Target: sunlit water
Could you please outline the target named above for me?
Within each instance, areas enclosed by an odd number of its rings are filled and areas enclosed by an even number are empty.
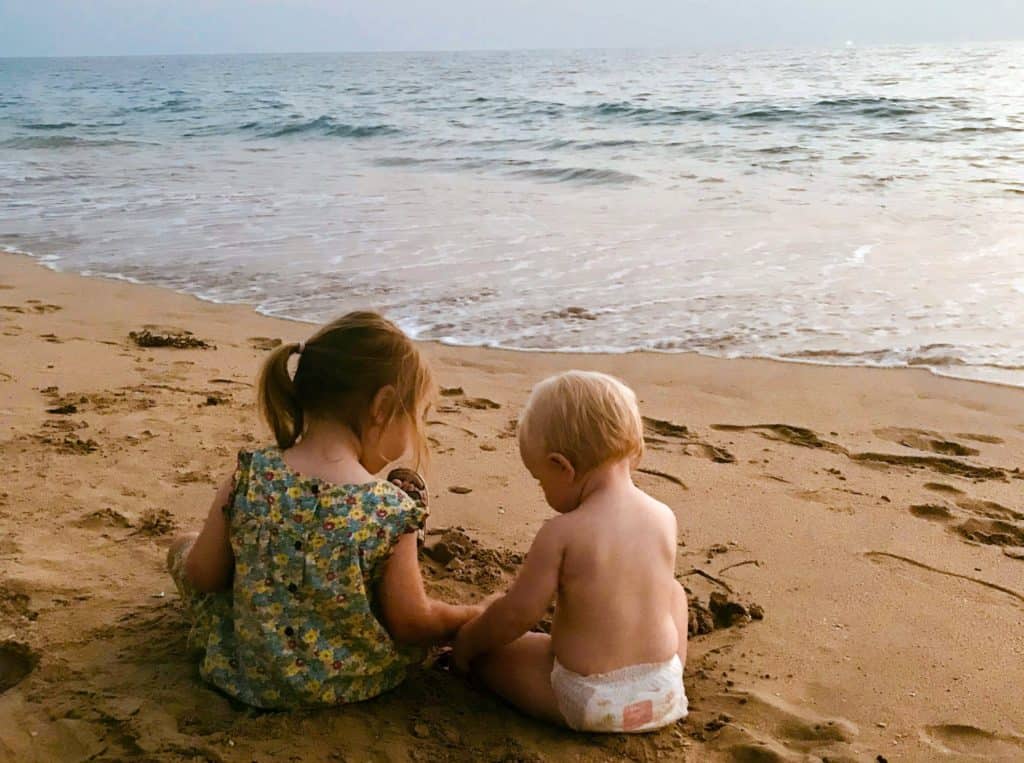
[[[246,302],[269,314],[319,321],[356,306],[378,306],[420,338],[527,349],[624,351],[638,348],[874,365],[923,365],[948,374],[1024,383],[1024,45],[994,45],[699,54],[613,51],[0,60],[0,244],[44,259],[57,268],[162,284],[214,300]]]

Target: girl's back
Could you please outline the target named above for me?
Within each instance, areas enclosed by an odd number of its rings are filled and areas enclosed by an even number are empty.
[[[235,496],[227,510],[235,568],[232,611],[209,636],[201,669],[203,677],[245,702],[262,707],[292,707],[296,705],[361,701],[399,685],[414,653],[397,648],[377,618],[374,592],[385,563],[401,535],[422,527],[427,512],[385,480],[340,486],[291,471],[276,447],[239,454]]]

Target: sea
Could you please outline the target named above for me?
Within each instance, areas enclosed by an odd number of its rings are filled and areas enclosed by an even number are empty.
[[[356,307],[375,306],[421,340],[532,351],[620,353],[643,350],[865,366],[916,366],[955,376],[1024,385],[1024,43],[974,44],[737,51],[595,50],[0,59],[0,248],[33,256],[54,269],[160,285],[213,301],[249,304],[264,314],[318,323]]]

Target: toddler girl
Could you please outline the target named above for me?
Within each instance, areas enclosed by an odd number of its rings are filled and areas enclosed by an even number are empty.
[[[201,533],[177,538],[168,553],[168,566],[193,621],[190,643],[203,650],[200,675],[216,687],[247,704],[263,708],[286,708],[354,702],[374,697],[400,684],[421,651],[413,646],[448,641],[479,608],[446,604],[426,596],[417,559],[417,535],[426,522],[425,486],[411,470],[380,481],[374,475],[410,450],[424,455],[423,420],[433,389],[430,371],[414,344],[396,326],[375,313],[356,311],[326,326],[305,343],[282,344],[267,357],[259,381],[259,405],[276,438],[277,445],[239,453],[235,472],[219,489]],[[299,356],[293,377],[287,368],[292,355]],[[417,502],[390,480],[394,481],[422,500]]]

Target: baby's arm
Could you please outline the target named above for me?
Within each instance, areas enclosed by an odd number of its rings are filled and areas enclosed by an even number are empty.
[[[523,635],[543,617],[557,590],[564,545],[557,518],[545,524],[535,538],[519,576],[505,595],[492,603],[482,615],[468,623],[459,632],[455,649],[456,666],[465,672],[474,658],[511,642]]]
[[[186,577],[193,587],[202,592],[212,592],[226,589],[231,584],[234,562],[233,552],[231,547],[225,510],[234,490],[234,480],[231,476],[220,487],[215,496],[209,513],[203,528],[193,545],[185,562],[185,571]]]
[[[416,532],[404,534],[397,543],[386,565],[378,590],[381,607],[382,621],[392,638],[401,643],[434,643],[451,640],[463,624],[480,614],[482,607],[473,605],[453,605],[427,597],[419,567]]]

